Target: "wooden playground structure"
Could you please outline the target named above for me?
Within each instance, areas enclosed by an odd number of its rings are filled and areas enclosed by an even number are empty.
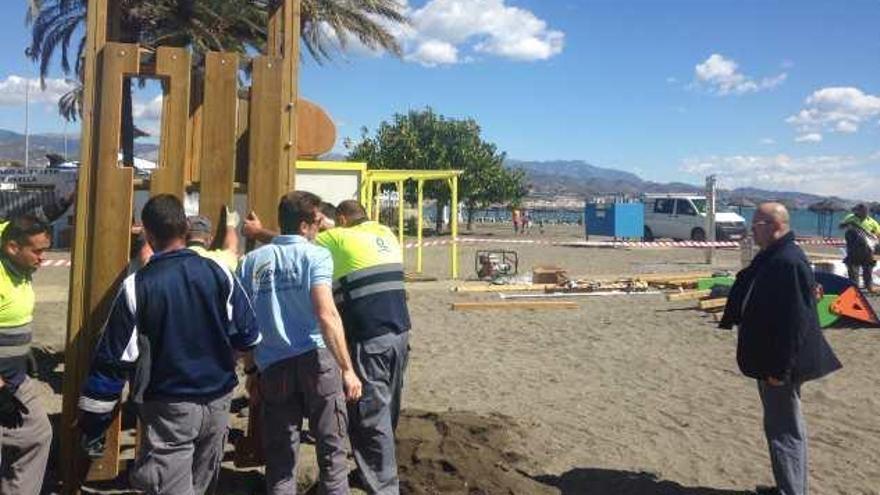
[[[300,0],[277,0],[269,18],[267,52],[250,59],[234,53],[208,52],[201,72],[193,71],[191,54],[187,48],[161,47],[152,52],[134,44],[119,43],[116,3],[109,0],[88,0],[85,57],[81,164],[77,190],[75,237],[73,244],[61,427],[61,466],[65,493],[79,493],[83,481],[115,480],[120,472],[120,413],[107,432],[105,456],[96,460],[87,460],[79,448],[79,432],[76,427],[77,402],[91,359],[91,354],[120,281],[124,278],[129,260],[134,188],[148,188],[151,194],[170,193],[182,198],[188,191],[199,191],[199,211],[217,225],[223,209],[233,203],[235,190],[246,194],[248,210],[256,212],[268,228],[277,228],[276,212],[278,197],[294,188],[298,157],[315,157],[332,149],[337,131],[321,107],[298,98]],[[147,181],[135,181],[132,169],[118,166],[124,84],[131,77],[158,79],[163,83],[163,105],[158,167]],[[402,191],[404,181],[416,180],[419,192],[418,271],[421,271],[422,186],[426,180],[446,180],[456,206],[458,171],[382,171],[376,175],[366,174],[358,197],[369,206],[379,184],[392,182]],[[251,87],[238,87],[243,66],[251,68]],[[453,205],[453,246],[457,233],[457,211]],[[452,246],[452,275],[457,277],[457,256]],[[312,162],[303,162],[303,169],[322,168]],[[403,235],[402,214],[399,229]]]

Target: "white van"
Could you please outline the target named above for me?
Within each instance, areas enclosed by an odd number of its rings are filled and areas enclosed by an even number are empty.
[[[649,241],[660,238],[687,239],[698,241],[703,241],[707,239],[705,228],[706,220],[706,209],[707,201],[705,196],[686,194],[646,194],[644,198],[645,214],[644,240]],[[732,212],[716,212],[716,240],[723,241],[738,241],[746,237],[747,231],[744,217]]]

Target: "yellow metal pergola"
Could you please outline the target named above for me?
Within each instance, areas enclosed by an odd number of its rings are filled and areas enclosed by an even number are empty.
[[[458,226],[458,179],[463,171],[457,170],[431,171],[427,170],[366,170],[365,179],[362,183],[361,199],[370,217],[377,220],[379,213],[379,208],[374,208],[375,202],[379,198],[378,189],[384,184],[395,184],[398,195],[398,233],[401,247],[405,246],[404,225],[404,182],[411,180],[417,183],[417,229],[416,269],[417,273],[422,273],[423,223],[423,190],[425,181],[445,181],[450,188],[451,194],[451,207],[450,222],[451,226],[450,269],[451,279],[458,279],[459,265],[457,246]]]

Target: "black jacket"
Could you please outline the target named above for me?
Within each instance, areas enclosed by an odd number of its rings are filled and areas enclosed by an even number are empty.
[[[822,334],[818,321],[814,288],[816,283],[805,254],[795,243],[794,234],[790,233],[771,246],[761,251],[747,268],[739,272],[730,293],[720,327],[729,329],[737,324],[739,328],[737,355],[738,366],[744,375],[757,379],[775,378],[799,383],[822,377],[843,367]]]

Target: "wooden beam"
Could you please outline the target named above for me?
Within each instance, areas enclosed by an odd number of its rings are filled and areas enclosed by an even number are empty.
[[[710,299],[699,301],[699,309],[704,310],[709,310],[721,308],[725,308],[727,301],[727,297],[721,298]]]
[[[220,213],[224,205],[231,205],[233,201],[233,185],[235,174],[235,150],[237,107],[238,100],[237,85],[239,58],[236,54],[209,52],[206,58],[204,103],[203,114],[202,157],[200,169],[200,214],[209,218],[214,225],[219,225]]]
[[[166,193],[173,194],[184,201],[187,178],[186,172],[187,140],[187,128],[189,120],[190,100],[189,102],[191,56],[188,50],[183,48],[160,47],[157,52],[156,74],[165,78],[161,130],[161,138],[159,160],[159,168],[151,174],[151,195]]]
[[[451,289],[453,292],[466,293],[520,292],[537,291],[544,292],[550,289],[558,288],[558,286],[553,284],[508,284],[502,285],[480,284],[478,285],[462,285],[456,286]]]
[[[667,301],[682,301],[703,299],[711,294],[711,290],[692,290],[690,291],[676,292],[667,294]]]
[[[279,167],[282,149],[281,136],[278,130],[281,126],[282,114],[280,109],[283,104],[281,88],[283,66],[281,59],[265,56],[253,60],[253,84],[250,103],[249,136],[250,161],[248,171],[248,209],[257,213],[265,227],[275,230],[278,228],[277,217],[277,207],[279,199],[286,189],[287,174]]]
[[[297,106],[298,96],[298,74],[300,58],[301,8],[301,0],[284,0],[283,48],[282,93],[284,100],[281,130],[281,137],[283,146],[279,165],[286,175],[285,185],[288,190],[294,190],[296,173],[298,116]]]
[[[488,310],[503,309],[507,310],[524,309],[542,310],[543,309],[555,310],[560,309],[578,309],[578,304],[566,301],[496,301],[494,302],[460,302],[452,303],[451,309],[456,311],[475,310]]]
[[[65,372],[62,385],[63,402],[60,437],[61,467],[65,493],[77,495],[87,462],[79,453],[79,432],[74,426],[78,413],[77,401],[90,360],[92,339],[84,329],[88,314],[88,304],[86,278],[86,268],[89,264],[90,214],[92,209],[94,173],[96,168],[93,163],[96,120],[100,90],[99,79],[100,55],[106,43],[107,35],[107,0],[88,0],[86,24],[86,43],[84,49],[83,80],[84,84],[80,149],[81,153],[77,189],[74,236],[71,255],[72,263],[69,286],[69,299],[65,356]]]

